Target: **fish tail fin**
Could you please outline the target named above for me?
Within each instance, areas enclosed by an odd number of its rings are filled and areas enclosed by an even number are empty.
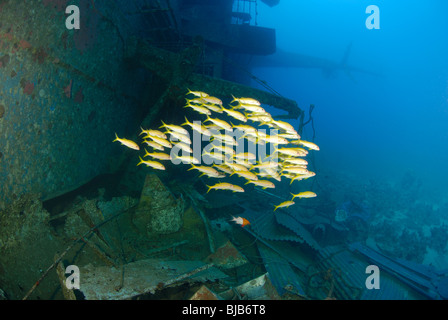
[[[136,165],[138,166],[144,162],[144,161],[139,155],[140,162]]]
[[[116,139],[111,142],[119,141],[119,139],[116,133],[115,134]]]
[[[279,206],[274,206],[275,210],[274,208],[274,213],[276,211]]]
[[[197,167],[193,164],[191,164],[191,168],[186,171],[189,171],[194,169]]]
[[[296,178],[295,177],[291,179],[290,185],[292,185],[293,182]]]
[[[162,128],[166,127],[166,125],[163,120],[161,120],[162,124],[163,125],[158,128]]]
[[[139,136],[143,134],[145,131],[140,125],[141,133],[140,132]]]
[[[185,125],[190,125],[191,123],[187,118],[185,115],[185,123],[181,124],[182,126]]]
[[[231,95],[233,99],[230,103],[234,103],[232,102],[237,101],[237,98],[235,96],[234,97],[232,93]]]
[[[207,192],[205,193],[208,193],[213,187],[214,186],[210,186],[206,185],[208,188]]]

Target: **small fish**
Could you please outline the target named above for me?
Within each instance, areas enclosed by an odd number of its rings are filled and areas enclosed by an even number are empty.
[[[185,143],[181,142],[177,142],[179,143],[174,143],[173,145],[173,149],[177,147],[178,148],[188,153],[193,153],[193,151],[189,145]]]
[[[169,141],[162,138],[157,137],[153,136],[149,136],[149,138],[156,142],[158,144],[164,146],[162,147],[172,148],[172,144]]]
[[[130,140],[123,138],[119,138],[115,132],[115,135],[116,139],[112,141],[114,142],[117,141],[121,143],[123,145],[129,148],[136,150],[140,150],[140,147],[134,142]]]
[[[153,148],[160,151],[164,151],[164,147],[163,146],[159,144],[154,141],[151,141],[145,140],[142,142]]]
[[[258,177],[253,173],[246,170],[247,171],[242,170],[244,171],[234,171],[230,176],[237,174],[238,176],[246,178],[248,180],[258,180]]]
[[[140,158],[140,162],[136,165],[145,164],[147,166],[151,167],[155,169],[161,170],[165,170],[165,168],[161,163],[154,161],[146,161],[139,157]]]
[[[219,164],[214,164],[213,167],[215,167],[219,169],[221,171],[228,174],[232,174],[233,172],[233,171],[227,164],[217,165]]]
[[[187,94],[193,94],[195,96],[203,98],[203,97],[207,97],[208,95],[207,93],[199,91],[191,91],[190,89],[186,89],[188,90]]]
[[[274,120],[270,122],[280,129],[284,129],[283,130],[288,132],[289,133],[297,133],[293,126],[287,122],[282,121],[278,120]]]
[[[222,105],[222,101],[219,98],[211,96],[205,96],[207,97],[202,97],[202,100],[208,103],[216,105],[220,105],[220,106]]]
[[[270,181],[266,180],[249,180],[244,184],[247,184],[251,183],[258,186],[262,187],[262,189],[271,188],[275,188],[275,184]]]
[[[167,154],[163,153],[159,153],[155,152],[152,153],[148,152],[145,148],[145,153],[144,157],[149,156],[155,159],[162,160],[171,160],[171,156]]]
[[[258,164],[254,165],[251,166],[250,170],[256,169],[273,168],[277,168],[279,165],[279,163],[275,161],[270,161],[266,162],[258,162]]]
[[[276,148],[273,154],[278,153],[284,154],[290,156],[303,156],[303,153],[299,151],[292,148]]]
[[[275,211],[279,208],[288,207],[295,204],[295,202],[291,201],[285,201],[276,206],[273,207],[275,208],[274,211]]]
[[[265,109],[259,106],[255,105],[252,105],[240,104],[234,108],[239,109],[243,109],[250,112],[259,114],[264,113],[262,114],[266,113]],[[250,115],[246,115],[247,118]],[[271,118],[270,117],[268,121],[270,121]]]
[[[312,150],[314,150],[319,151],[320,149],[317,145],[311,142],[306,141],[302,140],[299,140],[298,144],[302,145]]]
[[[212,135],[210,131],[198,121],[195,121],[191,122],[185,117],[186,122],[181,125],[189,125],[191,128],[199,133],[207,136],[211,136]]]
[[[230,190],[233,192],[244,192],[244,189],[239,186],[228,183],[219,183],[217,184],[212,186],[208,186],[207,184],[208,189],[207,194],[210,190],[214,189],[219,190]]]
[[[231,221],[236,223],[237,224],[241,225],[242,227],[246,227],[245,226],[250,224],[250,222],[246,219],[242,217],[233,217],[233,215]]]
[[[210,167],[204,166],[196,166],[193,164],[192,163],[192,168],[188,169],[187,171],[193,170],[194,169],[199,171],[205,174],[208,174],[218,176],[219,174],[219,172],[215,169]]]
[[[226,158],[227,157],[223,154],[219,152],[210,152],[204,151],[202,154],[202,156],[207,156],[213,159],[217,160],[221,162],[225,162]]]
[[[189,137],[189,134],[185,135],[175,131],[169,131],[166,133],[170,134],[170,139],[172,143],[173,141],[172,139],[174,138],[186,144],[191,144],[191,141]],[[175,141],[174,142],[178,142],[176,141]]]
[[[232,101],[231,103],[235,101],[239,102],[240,104],[257,105],[261,105],[259,101],[255,99],[251,98],[237,98],[232,95],[233,100]]]
[[[247,152],[245,153],[241,153],[235,154],[234,158],[242,159],[247,160],[255,160],[256,158],[256,157],[253,153]]]
[[[267,135],[266,137],[260,138],[262,139],[266,142],[274,144],[287,144],[289,143],[287,139],[278,135]]]
[[[290,184],[294,183],[293,182],[293,181],[298,180],[298,181],[307,179],[311,177],[315,176],[315,173],[310,171],[306,174],[300,174],[296,175],[293,179],[292,177]]]
[[[146,130],[142,128],[140,129],[142,130],[141,133],[138,135],[140,135],[144,133],[148,136],[155,136],[160,138],[167,139],[166,135],[162,132],[158,130],[154,130],[150,129]]]
[[[213,144],[212,149],[216,149],[222,151],[227,155],[231,155],[229,156],[235,155],[235,152],[233,148],[229,146],[225,145],[214,145]]]
[[[249,125],[233,125],[231,122],[232,128],[237,129],[246,133],[246,134],[251,133],[255,134],[256,137],[257,130],[253,127]]]
[[[158,127],[161,128],[166,128],[172,131],[173,131],[186,135],[188,135],[188,131],[180,126],[175,125],[171,124],[165,124],[162,120],[162,126]]]
[[[189,103],[183,107],[185,108],[189,107],[191,108],[197,112],[203,114],[207,115],[211,115],[212,114],[210,110],[207,108],[201,105],[195,105]]]
[[[299,158],[286,158],[288,159],[284,159],[284,165],[291,163],[291,164],[300,165],[308,165],[308,163],[305,159]]]
[[[192,156],[175,156],[176,159],[180,159],[183,163],[194,164],[199,164],[200,162],[199,160]]]
[[[211,118],[208,115],[207,118],[205,121],[209,121],[213,123],[223,129],[228,130],[230,131],[232,128],[232,126],[225,121],[224,120]]]
[[[297,174],[307,174],[309,172],[306,168],[299,166],[287,166],[289,167],[284,167],[281,172],[285,172],[284,171]]]
[[[246,116],[239,112],[234,110],[227,109],[223,107],[222,110],[230,116],[234,118],[243,122],[247,122],[247,120]]]
[[[292,200],[294,200],[296,197],[301,198],[312,198],[317,196],[316,193],[309,191],[304,191],[306,192],[301,192],[297,194],[295,194],[291,193],[292,197],[293,196]]]
[[[229,162],[225,164],[229,167],[234,171],[249,171],[247,167],[246,169],[246,166],[236,163]]]

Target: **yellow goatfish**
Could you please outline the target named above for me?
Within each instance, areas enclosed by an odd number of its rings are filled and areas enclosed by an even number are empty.
[[[234,110],[227,109],[223,107],[222,110],[228,114],[230,116],[234,118],[243,122],[247,122],[247,120],[246,116],[239,112]]]
[[[174,143],[173,145],[173,149],[177,147],[178,148],[188,153],[193,153],[193,151],[189,145],[182,142],[177,142],[179,143]]]
[[[141,133],[139,135],[143,134],[144,133],[148,136],[154,136],[165,139],[167,138],[165,134],[158,130],[154,130],[150,129],[146,130],[142,128],[140,129],[142,130]]]
[[[205,96],[207,97],[202,97],[202,100],[208,103],[218,105],[222,105],[222,101],[219,98],[211,96]]]
[[[274,210],[275,212],[278,208],[287,207],[288,207],[295,204],[295,202],[291,201],[285,201],[276,206],[273,207],[275,208]]]
[[[163,153],[154,152],[152,153],[148,152],[145,148],[145,153],[144,157],[149,156],[156,159],[161,160],[171,160],[171,156],[167,154]]]
[[[195,169],[203,173],[204,174],[206,174],[218,176],[219,174],[219,172],[215,169],[210,167],[204,166],[196,166],[192,164],[192,167],[186,171],[189,171]]]
[[[208,95],[207,93],[199,91],[191,91],[191,90],[187,88],[188,91],[187,94],[193,94],[195,96],[203,98],[203,97],[207,97]]]
[[[176,159],[180,159],[183,163],[195,164],[199,164],[200,162],[199,160],[192,156],[175,156]]]
[[[312,150],[314,150],[319,151],[320,149],[317,145],[311,142],[306,141],[302,140],[299,140],[298,143],[299,144],[304,146]]]
[[[213,123],[223,129],[231,131],[230,130],[232,129],[231,125],[226,122],[226,121],[218,119],[210,118],[208,115],[207,118],[204,122],[207,121],[209,121]]]
[[[195,121],[191,122],[185,117],[186,122],[181,125],[188,125],[194,130],[201,134],[208,136],[211,136],[211,132],[204,126],[198,121]]]
[[[140,158],[140,162],[136,165],[145,164],[147,166],[151,167],[155,169],[161,170],[165,170],[165,168],[161,163],[154,161],[146,161],[139,157]]]
[[[260,102],[258,100],[251,98],[247,98],[241,97],[243,98],[237,98],[232,95],[233,100],[232,101],[231,103],[235,101],[236,101],[242,104],[255,105],[260,105]]]
[[[149,136],[149,138],[156,142],[158,144],[164,146],[162,147],[172,148],[172,144],[168,141],[162,138],[157,137],[153,136]]]
[[[211,111],[207,108],[203,106],[199,105],[193,105],[189,103],[183,107],[185,108],[189,107],[191,108],[197,112],[203,114],[207,115],[211,115]]]
[[[246,178],[248,180],[258,180],[258,177],[253,173],[246,170],[247,171],[242,170],[244,171],[234,171],[230,176],[237,174],[238,176]]]
[[[207,184],[208,189],[207,194],[210,190],[214,189],[219,190],[230,190],[233,192],[244,192],[244,190],[242,187],[228,183],[219,183],[217,184],[212,186],[208,186]]]
[[[258,186],[262,187],[262,189],[271,188],[275,188],[275,184],[270,181],[266,180],[249,180],[245,183],[247,184],[251,183]]]
[[[317,196],[316,193],[309,191],[304,191],[306,192],[301,192],[297,194],[295,194],[291,193],[292,197],[293,196],[292,200],[294,200],[296,197],[301,198],[312,198]]]
[[[191,141],[189,137],[189,133],[188,135],[185,135],[175,131],[167,131],[168,134],[170,134],[170,141],[173,142],[173,137],[179,141],[180,141],[186,144],[191,144]],[[177,142],[175,139],[174,142]]]
[[[142,142],[153,148],[161,151],[164,151],[164,147],[163,146],[159,144],[154,141],[151,141],[145,140]]]
[[[166,128],[172,131],[173,131],[186,135],[188,135],[188,131],[180,126],[176,125],[169,124],[165,124],[162,120],[162,126],[158,127],[161,128]]]
[[[140,150],[140,147],[134,142],[130,140],[122,138],[119,138],[115,132],[116,139],[112,141],[114,142],[117,141],[129,148],[136,150]]]

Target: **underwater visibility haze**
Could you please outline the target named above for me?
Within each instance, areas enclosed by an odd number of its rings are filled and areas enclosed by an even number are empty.
[[[282,0],[48,0],[36,1],[0,0],[0,300],[37,299],[100,300],[435,300],[448,299],[448,131],[448,26],[446,1]],[[198,313],[190,307],[181,312]]]

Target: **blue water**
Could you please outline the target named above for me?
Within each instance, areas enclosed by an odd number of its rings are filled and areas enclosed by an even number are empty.
[[[352,79],[339,69],[332,77],[327,77],[320,69],[286,68],[259,68],[254,70],[255,75],[265,80],[281,94],[297,101],[300,107],[307,112],[310,104],[315,104],[314,115],[316,131],[316,141],[322,149],[316,159],[322,169],[355,175],[361,179],[375,179],[392,182],[400,180],[406,172],[411,172],[422,181],[421,194],[415,194],[416,199],[423,195],[434,201],[441,201],[447,190],[448,135],[447,131],[448,117],[448,21],[446,17],[448,3],[444,1],[332,1],[321,0],[317,1],[281,1],[279,5],[271,8],[260,2],[258,9],[257,25],[276,29],[278,49],[322,58],[337,62],[341,61],[348,45],[353,44],[347,61],[348,65],[379,73],[381,77],[352,71]],[[367,30],[365,22],[369,15],[365,13],[367,6],[373,4],[380,8],[380,29]]]

